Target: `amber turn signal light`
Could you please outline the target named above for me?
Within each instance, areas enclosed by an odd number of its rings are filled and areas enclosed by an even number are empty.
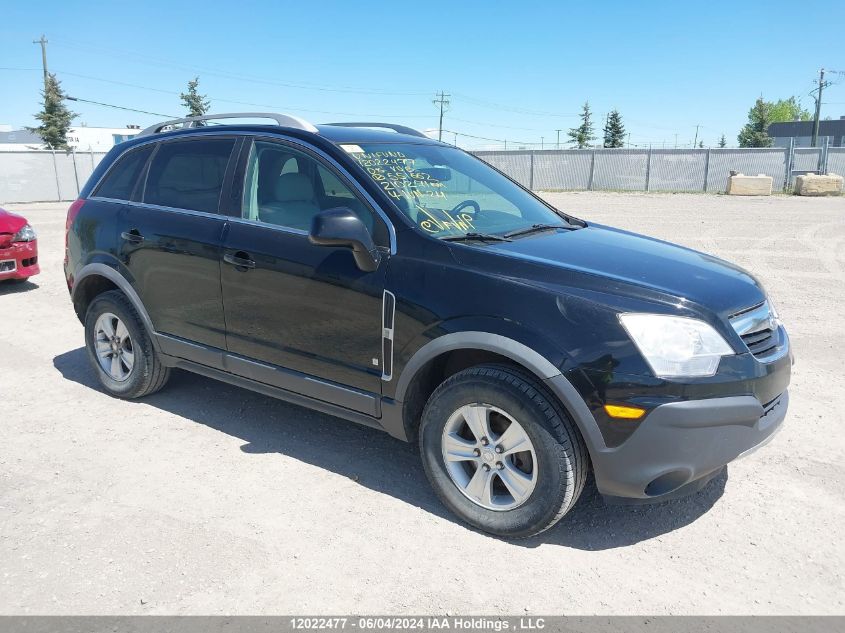
[[[639,419],[645,414],[645,410],[641,408],[628,406],[605,404],[604,408],[606,412],[610,417],[620,419]]]

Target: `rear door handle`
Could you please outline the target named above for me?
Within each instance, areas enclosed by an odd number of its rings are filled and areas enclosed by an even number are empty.
[[[140,233],[137,229],[131,229],[133,230],[121,232],[120,237],[126,241],[133,243],[139,243],[143,242],[145,238]]]
[[[256,264],[254,260],[250,259],[248,254],[244,252],[240,252],[233,254],[225,253],[223,257],[223,261],[238,268],[245,269],[250,269],[255,268]]]

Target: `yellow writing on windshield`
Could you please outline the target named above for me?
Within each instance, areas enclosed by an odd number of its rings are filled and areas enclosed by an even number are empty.
[[[447,197],[443,189],[446,185],[429,174],[416,168],[413,160],[400,151],[378,151],[374,152],[356,152],[351,154],[355,159],[382,188],[388,195],[397,200],[403,197],[416,201],[427,199],[441,199]]]
[[[443,210],[431,210],[419,205],[415,205],[418,210],[427,217],[418,220],[420,227],[429,232],[434,233],[445,231],[456,230],[460,232],[467,232],[474,231],[473,218],[469,213],[460,213],[453,216],[449,211]],[[435,215],[441,215],[440,219]]]

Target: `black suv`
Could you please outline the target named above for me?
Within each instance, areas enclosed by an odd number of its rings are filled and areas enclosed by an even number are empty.
[[[552,526],[575,504],[591,469],[599,491],[609,499],[659,500],[698,490],[732,460],[771,439],[785,417],[792,360],[787,335],[761,285],[747,271],[708,255],[576,218],[554,208],[489,165],[463,151],[402,126],[374,123],[343,123],[315,126],[293,116],[271,114],[273,125],[213,124],[213,120],[260,116],[239,114],[164,122],[110,150],[68,211],[65,271],[75,311],[84,325],[88,355],[103,387],[114,396],[137,399],[163,387],[172,368],[181,368],[377,428],[405,441],[418,441],[425,473],[443,502],[469,524],[495,534],[515,537],[533,535]]]

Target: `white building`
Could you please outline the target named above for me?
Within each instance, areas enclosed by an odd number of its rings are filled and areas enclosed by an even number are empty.
[[[112,128],[80,126],[70,128],[67,137],[68,144],[73,150],[103,152],[110,150],[114,145],[129,139],[139,134],[141,130],[139,126],[130,126],[119,128]],[[16,151],[34,149],[46,149],[38,136],[26,130],[12,130],[10,126],[0,125],[0,151]]]
[[[122,128],[105,128],[81,126],[71,128],[68,133],[67,140],[70,147],[79,151],[107,151],[117,144],[134,137],[141,132],[140,126],[129,126]]]

